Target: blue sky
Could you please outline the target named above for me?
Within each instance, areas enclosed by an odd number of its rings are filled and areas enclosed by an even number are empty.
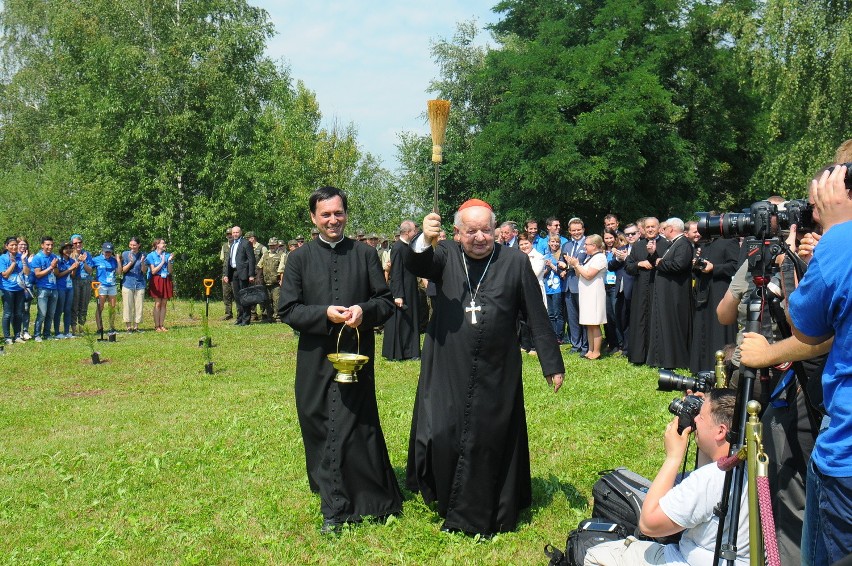
[[[430,80],[438,76],[438,68],[430,56],[430,41],[441,38],[452,39],[457,22],[475,19],[480,26],[498,21],[491,9],[498,0],[433,0],[429,2],[393,1],[380,0],[363,2],[324,0],[297,2],[289,0],[249,0],[251,4],[264,8],[270,15],[277,34],[268,43],[267,54],[275,60],[282,60],[289,67],[293,80],[301,79],[317,95],[325,126],[336,120],[342,125],[352,122],[357,129],[361,150],[378,156],[385,166],[393,170],[397,167],[394,144],[400,131],[428,132],[428,126],[421,117],[426,107],[426,100],[435,96],[426,91]],[[490,37],[486,31],[482,36],[483,42]]]

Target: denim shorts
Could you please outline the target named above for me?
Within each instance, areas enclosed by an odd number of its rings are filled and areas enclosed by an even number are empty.
[[[117,296],[117,286],[101,286],[98,291],[99,295],[108,296]]]

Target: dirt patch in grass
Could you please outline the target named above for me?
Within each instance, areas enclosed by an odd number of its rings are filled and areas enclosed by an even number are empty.
[[[79,398],[92,397],[100,395],[107,391],[103,389],[93,389],[91,390],[86,390],[68,392],[62,396],[70,398]]]

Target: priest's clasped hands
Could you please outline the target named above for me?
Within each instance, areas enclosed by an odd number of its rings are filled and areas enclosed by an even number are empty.
[[[327,308],[327,317],[331,322],[336,324],[343,323],[352,328],[356,328],[363,322],[363,309],[358,305],[354,305],[350,307],[345,307],[332,305]]]

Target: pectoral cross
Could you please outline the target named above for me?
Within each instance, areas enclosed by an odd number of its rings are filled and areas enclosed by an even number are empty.
[[[471,324],[477,324],[476,312],[482,310],[481,306],[476,305],[474,299],[471,299],[470,303],[470,307],[465,307],[465,312],[471,313]]]

